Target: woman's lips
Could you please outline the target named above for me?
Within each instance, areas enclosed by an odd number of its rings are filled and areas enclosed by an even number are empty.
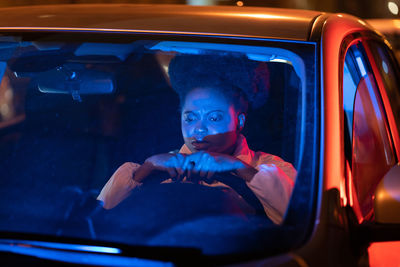
[[[206,141],[192,141],[191,143],[193,147],[197,150],[203,150],[209,147],[210,143]]]

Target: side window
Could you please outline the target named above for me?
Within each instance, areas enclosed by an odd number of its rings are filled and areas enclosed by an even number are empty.
[[[394,121],[394,126],[398,131],[400,128],[400,87],[399,74],[397,70],[393,61],[395,60],[388,52],[387,48],[377,42],[373,41],[373,42],[368,43],[371,53],[374,58],[377,68],[385,89],[385,93],[387,94],[387,98],[390,104],[392,116]]]
[[[351,167],[352,186],[351,190],[353,201],[357,207],[357,212],[363,221],[373,219],[373,201],[375,188],[386,172],[394,165],[395,161],[392,144],[389,133],[387,121],[379,91],[372,71],[360,41],[350,47],[346,55],[345,60],[343,76],[343,96],[344,110],[347,133],[345,134],[348,141],[347,154],[347,158]]]

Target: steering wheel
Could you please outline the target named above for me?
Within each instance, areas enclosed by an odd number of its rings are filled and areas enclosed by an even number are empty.
[[[237,177],[228,174],[216,178],[235,189],[206,186],[198,184],[183,182],[159,183],[166,175],[158,175],[150,182],[132,191],[131,195],[116,207],[110,210],[105,210],[94,217],[94,224],[99,238],[106,238],[110,236],[117,241],[125,242],[134,240],[139,243],[156,243],[162,240],[171,240],[165,236],[175,235],[176,229],[189,229],[192,234],[195,229],[202,229],[210,227],[211,220],[216,228],[230,227],[228,221],[240,226],[242,233],[244,228],[254,229],[254,221],[258,225],[273,225],[264,213],[260,215],[253,203],[247,203],[255,200],[241,187],[244,185],[252,193],[245,183],[241,184]]]

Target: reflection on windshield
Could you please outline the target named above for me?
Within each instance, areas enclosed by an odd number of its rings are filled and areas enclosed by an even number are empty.
[[[250,250],[268,243],[265,232],[280,227],[284,222],[297,178],[302,139],[301,132],[304,118],[305,62],[292,51],[279,48],[250,48],[248,53],[242,53],[246,46],[198,43],[137,41],[125,44],[20,42],[2,47],[3,75],[0,92],[7,96],[0,104],[1,122],[1,167],[4,177],[0,185],[2,230],[94,239],[142,245],[197,247],[207,254],[229,253]],[[10,109],[6,116],[4,104]]]

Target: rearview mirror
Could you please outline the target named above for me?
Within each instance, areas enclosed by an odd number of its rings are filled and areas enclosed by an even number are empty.
[[[112,75],[109,73],[96,70],[84,69],[74,69],[64,66],[56,67],[58,68],[43,72],[36,76],[36,79],[39,91],[43,93],[62,94],[71,94],[74,100],[81,101],[80,95],[97,94],[110,94],[114,92],[114,88]]]

